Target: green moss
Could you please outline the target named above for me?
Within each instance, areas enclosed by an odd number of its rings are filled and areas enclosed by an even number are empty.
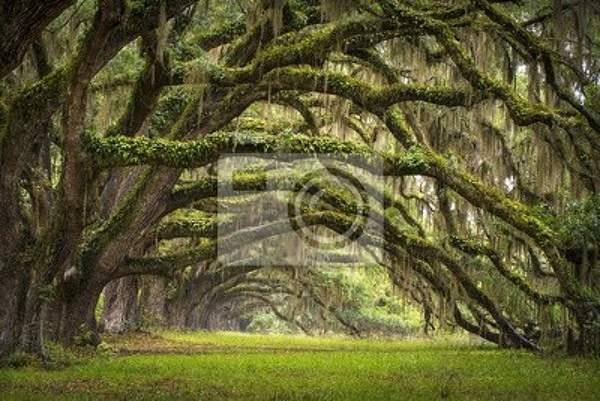
[[[222,153],[236,153],[247,152],[270,153],[329,154],[345,157],[349,155],[358,155],[369,157],[375,155],[366,145],[345,141],[340,141],[334,138],[322,136],[314,137],[299,135],[282,134],[277,136],[260,134],[253,132],[218,132],[209,135],[200,140],[187,142],[166,140],[161,138],[153,139],[142,137],[133,138],[117,136],[105,138],[89,132],[85,137],[84,145],[99,167],[140,165],[145,164],[184,168],[200,166],[218,159]]]
[[[200,245],[178,252],[171,253],[166,255],[149,256],[145,257],[130,259],[125,262],[127,268],[137,272],[155,273],[156,274],[173,272],[178,269],[198,263],[202,261],[211,259],[217,256],[217,245],[215,241],[205,239],[200,241]]]
[[[193,96],[192,91],[184,87],[176,87],[171,89],[160,99],[156,108],[150,119],[150,137],[160,137],[172,127],[178,117],[182,114],[186,107],[190,102]]]
[[[166,218],[158,225],[157,232],[157,237],[161,239],[167,239],[180,237],[207,238],[216,238],[219,225],[227,224],[232,221],[232,217],[224,215],[216,216],[210,215],[200,211],[189,209],[183,209],[176,212]]]
[[[296,36],[283,37],[258,53],[253,62],[249,66],[230,71],[237,82],[251,82],[274,69],[289,65],[306,64],[312,65],[322,63],[325,55],[333,48],[344,40],[356,35],[364,35],[375,34],[382,30],[397,28],[397,24],[390,20],[384,20],[367,16],[361,16],[342,20],[334,24],[328,24],[319,29],[310,32],[300,37],[300,40],[295,40]]]
[[[135,215],[136,200],[142,195],[145,188],[152,177],[152,172],[148,170],[138,181],[135,187],[128,195],[118,206],[118,211],[107,220],[99,222],[86,228],[82,235],[81,242],[77,255],[75,266],[82,275],[84,279],[88,279],[88,273],[92,272],[93,266],[95,266],[95,259],[103,248],[111,241],[126,227],[130,224]]]
[[[3,135],[0,138],[0,148],[3,146],[8,135],[18,135],[20,130],[26,129],[33,122],[39,121],[40,115],[44,116],[58,107],[63,100],[66,93],[70,68],[68,67],[62,67],[56,69],[41,80],[37,81],[33,84],[20,92],[13,100],[10,104],[6,118],[6,124],[7,130],[0,131]]]
[[[235,18],[237,19],[228,20],[216,25],[212,25],[209,29],[204,28],[202,31],[193,33],[190,38],[186,39],[186,42],[196,45],[203,49],[208,50],[227,43],[229,42],[237,36],[243,34],[246,30],[246,22],[241,18]]]
[[[413,145],[407,152],[404,152],[398,162],[403,166],[410,168],[412,168],[416,171],[427,171],[430,167],[430,161],[431,155],[422,147],[417,145]]]

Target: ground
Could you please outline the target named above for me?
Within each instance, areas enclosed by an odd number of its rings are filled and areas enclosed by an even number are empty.
[[[559,400],[600,400],[600,360],[539,356],[524,352],[504,351],[463,340],[353,340],[342,338],[317,338],[216,333],[184,333],[162,332],[154,335],[136,335],[108,338],[100,356],[82,358],[66,368],[45,369],[31,366],[17,369],[0,369],[0,400],[129,400],[254,400],[258,401],[293,400],[387,401],[394,400],[508,400],[512,401]]]

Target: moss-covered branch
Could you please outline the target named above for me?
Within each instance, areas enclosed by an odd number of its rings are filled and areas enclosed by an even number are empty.
[[[383,169],[379,172],[388,175],[401,175],[420,174],[436,177],[475,205],[481,207],[502,218],[529,235],[543,245],[552,246],[557,243],[556,235],[537,213],[527,206],[509,198],[498,189],[489,187],[479,180],[453,165],[440,155],[416,145],[400,156],[378,155],[374,153],[366,146],[349,142],[342,142],[332,138],[322,137],[289,136],[285,135],[276,136],[238,133],[216,133],[198,141],[182,142],[141,138],[125,138],[121,137],[103,138],[96,136],[89,136],[85,147],[93,156],[99,166],[122,166],[143,164],[164,165],[171,167],[197,167],[216,161],[223,153],[283,153],[306,154],[361,155],[367,159],[374,158],[383,162]]]
[[[454,88],[442,86],[434,86],[422,84],[405,84],[399,83],[383,86],[370,85],[360,80],[350,77],[345,74],[328,72],[308,67],[290,67],[288,68],[280,68],[265,78],[269,83],[271,87],[283,90],[299,90],[319,92],[340,96],[351,100],[357,105],[375,114],[379,114],[392,105],[403,102],[412,102],[419,101],[451,107],[461,106],[466,107],[472,106],[485,98],[481,92],[475,92],[468,88]]]
[[[477,241],[469,240],[453,236],[450,240],[451,245],[468,254],[474,256],[483,256],[489,259],[498,272],[505,278],[516,286],[520,290],[529,297],[540,304],[546,304],[566,301],[562,297],[549,294],[544,294],[537,291],[531,287],[522,276],[513,272],[511,268],[507,266],[499,253],[493,249]]]
[[[209,50],[226,44],[230,42],[238,36],[242,34],[246,31],[246,24],[244,20],[240,18],[233,19],[216,26],[212,26],[208,29],[192,36],[192,38],[188,41],[194,44],[205,50]]]
[[[427,168],[422,168],[420,173],[438,178],[475,205],[483,208],[502,218],[534,238],[541,244],[552,246],[556,244],[556,235],[537,213],[525,205],[508,197],[499,189],[490,187],[461,169],[454,166],[442,156],[416,143],[398,110],[387,107],[400,101],[419,100],[429,101],[434,103],[457,106],[477,100],[469,92],[452,89],[435,89],[402,85],[403,90],[398,92],[399,87],[392,85],[379,91],[361,82],[340,74],[326,74],[307,68],[291,68],[283,70],[276,81],[285,82],[290,85],[303,86],[318,91],[335,94],[347,98],[369,110],[383,119],[390,130],[400,142],[410,149],[413,156],[419,154],[419,158]]]
[[[206,239],[201,241],[200,245],[192,248],[162,256],[149,256],[138,258],[131,258],[125,262],[121,270],[130,274],[153,274],[154,271],[159,272],[172,271],[196,264],[206,260],[212,259],[220,255],[225,255],[237,250],[242,247],[264,239],[287,233],[293,230],[293,223],[288,219],[282,219],[256,227],[252,227],[236,231],[222,238],[218,238],[218,241]],[[330,213],[313,213],[297,218],[296,227],[305,224],[309,226],[327,223],[328,225],[341,227],[342,223],[336,221],[336,214]]]
[[[102,168],[109,167],[141,165],[158,165],[176,168],[189,168],[203,166],[216,161],[225,154],[232,153],[315,155],[322,154],[341,158],[349,163],[358,163],[365,168],[375,173],[393,175],[428,174],[429,162],[421,151],[412,149],[400,155],[388,155],[375,153],[367,145],[346,141],[341,141],[327,136],[315,137],[285,134],[277,135],[263,135],[252,132],[219,132],[195,141],[172,141],[164,139],[134,138],[117,136],[106,138],[91,134],[86,137],[85,148],[97,165]]]
[[[348,41],[350,47],[356,47],[372,45],[394,37],[412,33],[420,28],[412,24],[400,24],[392,19],[385,19],[368,16],[359,16],[324,25],[318,28],[304,32],[292,32],[287,36],[283,36],[258,52],[247,65],[235,67],[228,65],[222,67],[201,59],[178,66],[175,70],[171,80],[172,84],[182,84],[189,71],[195,71],[195,74],[202,73],[205,77],[207,83],[224,86],[232,86],[237,84],[258,82],[264,75],[278,68],[296,65],[322,65],[328,54],[341,44]]]
[[[527,30],[520,24],[497,7],[492,5],[487,0],[477,0],[476,3],[490,19],[502,27],[510,35],[522,45],[529,52],[533,59],[541,59],[545,69],[547,81],[553,88],[560,98],[566,102],[581,114],[587,121],[589,125],[598,133],[600,133],[600,118],[594,111],[590,110],[577,100],[573,94],[559,83],[556,74],[554,61],[557,60],[561,63],[567,66],[577,74],[580,75],[579,71],[573,67],[557,52],[552,51],[549,47]]]

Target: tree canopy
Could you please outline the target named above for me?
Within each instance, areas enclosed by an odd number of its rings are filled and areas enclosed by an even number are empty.
[[[104,290],[105,315],[124,313],[145,296],[148,308],[165,308],[152,300],[171,290],[172,325],[211,328],[218,316],[239,317],[247,310],[265,309],[309,334],[329,322],[356,336],[367,330],[355,313],[361,300],[343,267],[374,271],[425,316],[424,329],[454,326],[500,345],[539,351],[556,347],[579,353],[600,353],[600,18],[600,5],[591,0],[518,1],[496,0],[246,0],[230,1],[158,0],[4,1],[0,7],[0,239],[0,330],[0,354],[19,348],[42,354],[44,338],[70,344],[99,343],[96,307]],[[343,242],[344,252],[323,250],[317,262],[303,261],[301,269],[284,256],[298,255],[297,233],[304,230]],[[308,161],[323,153],[339,159],[346,168],[308,177],[306,164],[271,164],[274,155],[305,155]],[[255,156],[255,163],[233,176],[230,185],[244,189],[243,194],[220,192],[219,161],[227,154]],[[289,216],[290,198],[307,189],[320,193]],[[331,177],[344,177],[358,188],[357,196]],[[354,167],[369,170],[372,179],[351,178]],[[361,235],[346,234],[358,223]],[[368,220],[362,204],[369,198]]]

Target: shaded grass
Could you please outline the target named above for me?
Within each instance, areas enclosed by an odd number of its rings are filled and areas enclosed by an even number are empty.
[[[118,353],[86,360],[62,370],[46,371],[38,368],[8,369],[0,370],[0,400],[8,400],[286,400],[361,400],[511,400],[600,400],[600,361],[576,358],[544,358],[523,352],[507,351],[451,340],[434,342],[422,340],[392,341],[359,340],[212,333],[182,333],[164,332],[153,336],[133,336],[109,338],[108,343]]]

